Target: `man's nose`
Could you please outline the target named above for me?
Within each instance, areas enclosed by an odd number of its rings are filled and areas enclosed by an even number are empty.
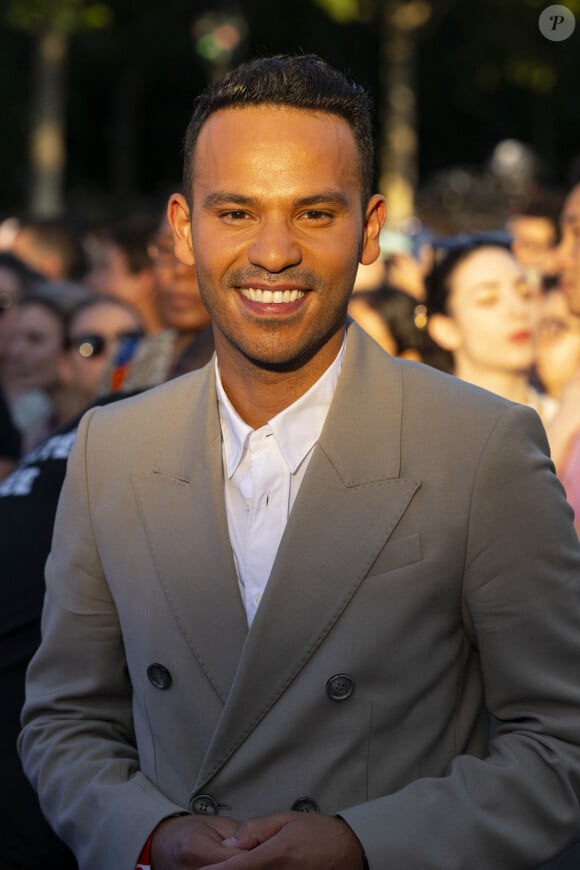
[[[252,264],[273,273],[278,273],[290,267],[298,265],[302,259],[302,252],[293,232],[286,220],[281,218],[264,221],[257,229],[255,236],[248,250],[248,258]]]

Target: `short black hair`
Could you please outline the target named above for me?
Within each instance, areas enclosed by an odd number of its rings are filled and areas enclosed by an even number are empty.
[[[185,198],[191,204],[194,151],[201,128],[210,115],[222,109],[266,105],[274,105],[335,115],[344,119],[352,130],[359,153],[363,206],[367,203],[372,193],[374,166],[374,145],[373,141],[371,101],[365,90],[314,54],[293,56],[283,55],[254,59],[235,68],[221,80],[211,84],[197,97],[184,140],[184,161],[183,182]]]

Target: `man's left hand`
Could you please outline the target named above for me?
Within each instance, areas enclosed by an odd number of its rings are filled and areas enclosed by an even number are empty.
[[[322,815],[285,811],[243,822],[236,834],[223,841],[226,846],[247,850],[211,867],[215,870],[265,870],[274,866],[283,870],[352,870],[363,870],[363,849],[357,837],[348,825],[339,818]]]

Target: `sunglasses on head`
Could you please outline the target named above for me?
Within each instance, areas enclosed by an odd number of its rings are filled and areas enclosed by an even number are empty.
[[[97,334],[90,334],[80,335],[71,339],[71,347],[82,357],[86,359],[100,357],[111,343],[130,344],[136,343],[143,337],[144,331],[134,330],[121,332],[112,337],[107,337]]]

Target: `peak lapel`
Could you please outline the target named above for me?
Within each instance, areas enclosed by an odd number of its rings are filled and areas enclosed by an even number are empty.
[[[200,788],[212,777],[252,731],[300,671],[348,605],[421,483],[399,478],[402,388],[400,371],[380,350],[351,326],[343,369],[326,423],[288,522],[266,590],[245,645],[234,683],[195,787]],[[367,382],[360,384],[360,371],[369,373]],[[381,384],[381,394],[375,395],[376,383]]]
[[[133,475],[133,484],[156,572],[170,608],[193,653],[221,700],[225,701],[238,664],[247,631],[247,622],[239,594],[228,532],[223,491],[221,437],[216,401],[214,368],[210,366],[199,394],[183,395],[177,419],[168,421],[165,438],[152,471]]]

